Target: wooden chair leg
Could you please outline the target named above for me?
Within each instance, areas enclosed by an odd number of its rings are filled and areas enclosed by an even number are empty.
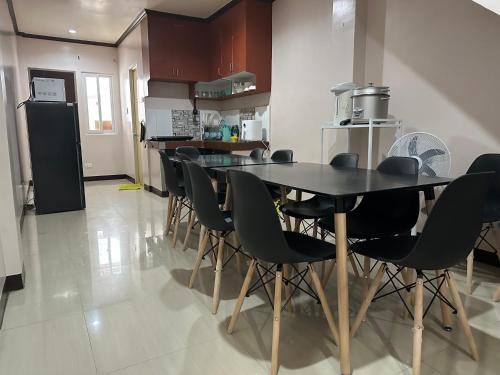
[[[284,288],[285,290],[285,296],[286,300],[289,300],[288,305],[286,306],[286,310],[289,312],[293,312],[294,309],[293,304],[293,300],[291,299],[289,301],[290,296],[291,298],[292,293],[292,286],[289,282],[287,286],[286,284]],[[288,265],[283,265],[283,275],[286,279],[290,279],[292,276],[292,268],[291,266],[287,264]]]
[[[333,260],[329,262],[330,264],[326,271],[322,281],[322,286],[324,290],[334,270],[336,265],[336,261],[334,260]]]
[[[243,271],[242,270],[242,256],[240,252],[236,252],[235,256],[236,260],[236,268],[238,275],[242,275]],[[235,230],[233,233],[234,248],[238,248],[240,247],[240,243],[239,238]]]
[[[165,234],[168,234],[170,230],[169,225],[170,221],[171,222],[170,218],[172,214],[173,200],[174,198],[172,194],[170,194],[169,193],[168,198],[167,218],[165,229]]]
[[[318,220],[316,219],[314,219],[313,228],[313,232],[312,236],[315,238],[317,238],[318,232]]]
[[[295,218],[295,221],[294,232],[300,232],[300,227],[302,220],[297,218]]]
[[[366,300],[370,286],[370,282],[371,264],[371,260],[368,256],[364,256],[363,273],[363,296]],[[366,319],[366,314],[363,320],[364,322]]]
[[[286,187],[280,187],[281,195],[281,204],[285,204],[287,201]],[[292,231],[290,217],[287,215],[283,214],[284,220],[285,220],[286,228],[287,231]]]
[[[349,255],[349,260],[351,264],[353,271],[357,279],[358,277],[359,279],[359,272],[356,263],[356,261],[352,252],[350,252]]]
[[[386,267],[386,265],[384,262],[379,268],[376,275],[374,280],[371,285],[354,321],[350,333],[351,337],[354,337],[362,322],[363,321],[369,306],[381,283],[383,278]]]
[[[279,348],[280,328],[281,304],[282,275],[281,267],[279,266],[276,273],[275,282],[274,304],[273,321],[272,347],[271,360],[271,375],[277,375],[279,366],[278,361]]]
[[[218,310],[220,299],[220,293],[221,283],[222,271],[224,256],[224,246],[225,240],[221,232],[219,235],[217,258],[215,273],[215,279],[213,295],[212,304],[212,314],[216,314]]]
[[[332,312],[329,307],[327,299],[323,289],[319,278],[312,264],[309,264],[309,269],[313,283],[321,303],[323,310],[336,345],[338,345],[339,341],[338,330],[335,323]]]
[[[173,222],[176,211],[177,203],[177,197],[173,197],[172,201],[172,205],[170,208],[170,213],[168,216],[167,220],[166,233],[164,234],[168,235],[170,233],[172,224]]]
[[[178,199],[177,209],[176,212],[175,225],[173,237],[173,247],[175,248],[176,246],[179,228],[182,212],[182,207],[183,201],[182,199]]]
[[[209,240],[210,232],[206,230],[205,231],[203,226],[202,229],[202,233],[200,233],[201,239],[199,244],[198,253],[196,258],[195,263],[190,279],[188,287],[192,288],[193,285],[201,264],[202,259],[205,251],[208,240]]]
[[[473,274],[474,253],[474,249],[469,255],[467,258],[466,285],[466,291],[468,295],[472,294]]]
[[[443,328],[447,331],[451,331],[452,327],[452,321],[451,316],[452,312],[450,308],[447,304],[442,301],[440,301]],[[448,299],[449,294],[448,292],[448,288],[446,280],[441,287],[440,291],[443,296]],[[444,271],[442,270],[435,270],[436,277],[443,275]],[[437,288],[442,279],[437,279],[436,281],[438,285],[436,286]]]
[[[423,279],[422,275],[418,275],[416,284],[415,293],[414,319],[413,336],[413,375],[421,375],[421,351],[422,347],[423,323]]]
[[[496,290],[493,296],[493,301],[496,302],[500,300],[500,285]]]
[[[415,273],[413,269],[404,268],[406,269],[402,271],[402,275],[406,285],[411,285],[414,281],[414,277]],[[412,305],[412,290],[408,291],[405,291],[404,297],[403,297],[408,307]],[[407,308],[403,305],[403,319],[408,319],[409,315]]]
[[[469,325],[468,319],[456,284],[450,273],[446,270],[445,276],[453,299],[457,310],[457,317],[459,320],[460,324],[467,339],[470,351],[472,356],[474,360],[479,361],[479,354],[475,340]]]
[[[196,217],[195,213],[191,210],[190,213],[190,217],[188,223],[187,230],[186,228],[186,233],[183,245],[183,251],[186,251],[188,247],[188,243],[190,236]]]
[[[241,310],[241,308],[247,293],[255,270],[255,261],[253,258],[251,261],[245,278],[243,284],[237,301],[232,315],[227,329],[227,333],[230,334],[233,332],[236,322]]]

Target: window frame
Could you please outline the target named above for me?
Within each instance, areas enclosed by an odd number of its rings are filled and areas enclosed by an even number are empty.
[[[86,121],[86,129],[88,134],[95,135],[101,135],[116,134],[115,119],[114,107],[113,78],[113,74],[98,73],[86,72],[82,72],[82,85],[84,93],[84,98]],[[89,122],[89,111],[87,91],[87,85],[86,78],[89,77],[95,77],[97,82],[97,86],[98,106],[100,129],[96,130],[91,130]],[[110,88],[109,86],[110,94],[111,118],[112,130],[104,130],[103,127],[102,114],[101,93],[99,79],[102,77],[109,78]]]

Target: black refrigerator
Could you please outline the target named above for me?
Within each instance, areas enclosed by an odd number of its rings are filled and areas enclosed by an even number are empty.
[[[79,126],[77,104],[62,102],[43,102],[29,101],[25,103],[26,109],[29,144],[34,192],[34,202],[37,215],[66,211],[81,210],[85,208],[85,200]]]

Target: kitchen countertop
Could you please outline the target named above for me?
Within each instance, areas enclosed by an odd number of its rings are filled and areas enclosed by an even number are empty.
[[[250,151],[256,148],[266,148],[269,146],[269,142],[263,141],[244,141],[232,142],[213,140],[191,140],[189,141],[148,141],[147,144],[151,148],[162,150],[169,150],[182,146],[191,146],[202,149],[206,149],[230,152],[235,151]]]

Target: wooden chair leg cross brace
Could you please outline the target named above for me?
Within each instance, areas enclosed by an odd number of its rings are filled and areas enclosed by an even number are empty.
[[[236,323],[245,297],[252,291],[265,286],[268,280],[264,280],[259,272],[259,280],[252,289],[251,282],[255,271],[259,267],[263,268],[274,276],[275,283],[274,298],[268,296],[273,308],[273,327],[272,340],[271,363],[271,375],[277,375],[279,366],[278,357],[279,349],[280,327],[281,312],[286,306],[290,299],[288,298],[283,305],[282,300],[282,289],[285,282],[293,285],[295,289],[300,289],[315,298],[321,303],[327,322],[335,343],[337,344],[339,340],[338,332],[333,315],[330,309],[318,275],[315,270],[313,265],[309,264],[305,270],[297,273],[293,278],[299,278],[298,284],[291,279],[286,279],[283,274],[283,265],[276,265],[276,271],[273,271],[274,266],[268,269],[257,263],[257,260],[252,259],[235,307],[228,326],[227,331],[230,335],[233,331]],[[309,272],[314,286],[315,292],[309,284],[305,281],[305,277]],[[298,285],[303,282],[306,283],[306,287],[302,288]]]
[[[464,333],[467,338],[470,351],[472,356],[477,362],[479,355],[457,287],[450,273],[446,270],[441,272],[434,278],[430,279],[421,271],[417,271],[417,280],[407,285],[399,280],[396,275],[402,271],[402,269],[398,270],[395,274],[389,271],[385,263],[380,266],[355,319],[351,328],[351,337],[355,335],[361,324],[365,316],[371,302],[390,294],[396,293],[400,296],[414,321],[413,332],[413,375],[420,375],[421,371],[421,352],[423,329],[423,320],[435,298],[446,304],[449,308],[453,307],[441,290],[447,284],[456,307],[457,316]],[[415,289],[415,302],[413,313],[410,310],[406,297],[401,295],[399,291]],[[428,290],[434,295],[424,311],[423,296],[424,289]],[[395,290],[381,295],[380,292],[390,283],[393,285]],[[386,272],[390,279],[380,288],[384,274]],[[403,287],[396,287],[394,280],[398,281]],[[434,281],[438,281],[438,286],[434,285]]]

